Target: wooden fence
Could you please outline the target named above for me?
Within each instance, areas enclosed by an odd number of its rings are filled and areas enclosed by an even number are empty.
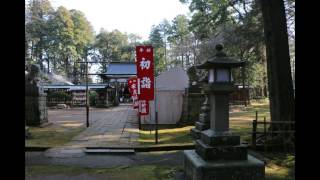
[[[246,88],[244,89],[238,89],[232,93],[230,94],[229,99],[230,104],[239,105],[243,105],[247,106],[247,104],[250,104],[249,91],[250,90]]]
[[[252,126],[252,146],[254,149],[258,149],[258,146],[261,147],[266,151],[271,150],[280,149],[284,151],[294,151],[295,143],[295,122],[287,121],[278,121],[276,122],[266,121],[266,117],[264,117],[263,121],[258,121],[258,112],[256,112],[256,117],[254,121],[253,119]]]

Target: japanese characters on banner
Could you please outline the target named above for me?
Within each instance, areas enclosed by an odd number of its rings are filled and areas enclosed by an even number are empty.
[[[136,46],[136,56],[137,60],[136,64],[137,68],[138,96],[139,100],[139,111],[140,115],[148,115],[149,113],[149,102],[150,100],[154,100],[154,68],[153,51],[153,47],[151,46]]]
[[[137,60],[136,64],[137,66],[137,71],[138,83],[141,85],[138,88],[139,100],[153,100],[154,98],[154,72],[153,51],[153,47],[151,46],[136,46],[136,54]]]
[[[137,77],[133,77],[129,79],[128,80],[128,85],[130,94],[133,100],[133,105],[134,109],[138,108],[139,106],[138,96],[137,87]]]

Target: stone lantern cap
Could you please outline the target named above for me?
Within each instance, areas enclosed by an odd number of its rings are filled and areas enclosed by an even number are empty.
[[[246,61],[239,61],[231,57],[229,57],[221,50],[223,50],[223,46],[220,44],[219,44],[215,46],[215,48],[217,51],[217,52],[213,57],[201,64],[197,66],[196,67],[196,68],[200,69],[204,69],[221,68],[231,68],[240,67],[245,65]]]

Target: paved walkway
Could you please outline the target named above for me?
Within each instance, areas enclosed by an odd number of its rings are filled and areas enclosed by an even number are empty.
[[[109,146],[125,147],[138,145],[137,141],[139,136],[138,131],[138,125],[136,113],[132,108],[132,106],[120,106],[108,109],[102,112],[96,112],[92,117],[95,121],[86,130],[75,137],[73,139],[70,143],[66,144],[67,146],[90,147],[111,147]]]
[[[57,157],[71,156],[75,157],[84,155],[83,149],[86,147],[131,147],[139,145],[138,139],[139,135],[137,115],[136,111],[132,109],[132,106],[126,105],[119,105],[121,106],[105,109],[96,109],[90,110],[90,126],[84,131],[75,137],[68,143],[61,147],[54,148],[47,150],[47,155]],[[59,110],[51,113],[49,116],[51,115],[52,121],[59,122],[71,121],[76,118],[79,119],[80,115],[83,124],[85,117],[83,109],[78,111],[70,110]]]

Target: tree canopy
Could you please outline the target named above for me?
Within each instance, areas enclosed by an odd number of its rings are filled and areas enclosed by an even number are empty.
[[[246,78],[248,85],[252,86],[257,90],[256,94],[260,96],[267,96],[269,92],[271,113],[272,120],[279,121],[294,120],[294,101],[292,84],[293,84],[291,75],[295,76],[291,66],[294,64],[294,39],[295,35],[294,26],[294,14],[295,0],[179,0],[183,3],[188,4],[191,12],[191,17],[189,25],[189,29],[201,43],[199,55],[200,59],[205,59],[210,54],[211,44],[221,43],[225,45],[227,53],[238,57],[242,60],[247,60],[248,64],[246,68]],[[236,82],[240,78],[235,78]]]
[[[248,62],[244,72],[247,86],[253,87],[255,96],[269,96],[272,104],[272,119],[290,119],[289,115],[293,110],[292,106],[294,102],[292,86],[295,74],[294,68],[295,60],[294,56],[295,22],[295,0],[179,0],[189,6],[190,14],[186,15],[179,14],[170,21],[165,19],[151,27],[148,41],[141,42],[140,35],[115,30],[109,31],[103,28],[96,34],[83,12],[73,9],[69,10],[62,6],[54,9],[51,5],[49,0],[29,0],[26,6],[25,56],[27,65],[35,63],[39,64],[42,71],[64,75],[75,83],[79,83],[83,81],[84,66],[76,61],[85,61],[88,57],[93,61],[100,62],[100,72],[106,71],[107,64],[101,62],[124,61],[135,61],[135,46],[141,44],[152,45],[154,49],[154,56],[157,74],[169,68],[178,66],[186,70],[205,60],[214,53],[214,46],[218,43],[224,44],[226,53]],[[236,83],[241,84],[242,73],[238,70],[234,70],[234,78]],[[288,95],[283,97],[280,93]],[[284,112],[279,115],[278,111]],[[201,71],[196,70],[200,75]]]
[[[42,71],[49,73],[54,73],[63,75],[75,83],[79,83],[83,81],[83,74],[85,71],[84,65],[76,62],[81,61],[85,61],[87,57],[94,61],[134,61],[135,57],[134,46],[138,44],[141,39],[140,35],[123,33],[117,30],[109,31],[103,29],[96,35],[91,24],[87,19],[84,13],[78,10],[74,9],[69,10],[65,7],[61,6],[56,9],[52,7],[49,0],[30,0],[26,6],[26,16],[25,47],[26,66],[35,63],[40,65]],[[106,64],[101,62],[101,72],[106,70]]]

